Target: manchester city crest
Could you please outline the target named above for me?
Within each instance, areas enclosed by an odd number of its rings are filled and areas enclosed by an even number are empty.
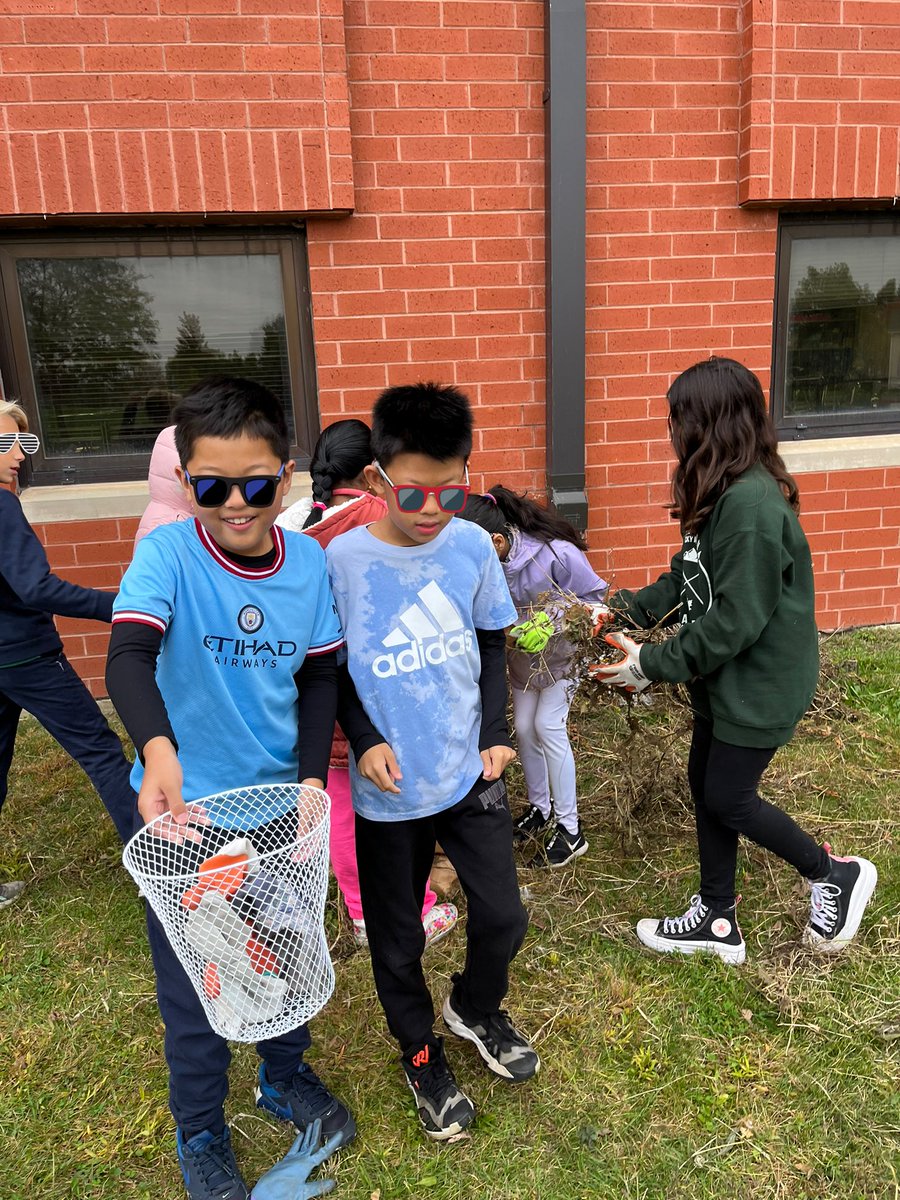
[[[253,605],[246,605],[240,610],[237,620],[238,625],[242,632],[249,634],[254,634],[264,625],[264,615],[260,609]]]

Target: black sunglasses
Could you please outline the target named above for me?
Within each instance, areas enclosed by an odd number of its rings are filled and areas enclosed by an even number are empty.
[[[192,476],[185,470],[184,477],[192,488],[198,505],[207,508],[221,507],[227,501],[233,487],[237,486],[246,504],[256,508],[266,508],[274,502],[278,485],[286,468],[283,463],[276,476],[254,476],[238,478],[232,478],[216,476]]]

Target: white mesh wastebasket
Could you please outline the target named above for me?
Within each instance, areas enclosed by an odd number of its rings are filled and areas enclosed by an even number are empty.
[[[334,975],[322,924],[328,879],[330,799],[324,791],[297,784],[271,784],[243,788],[207,797],[190,806],[192,819],[188,828],[198,840],[184,839],[169,814],[155,819],[128,841],[122,861],[157,915],[175,952],[195,988],[213,1029],[225,1038],[250,1043],[278,1036],[304,1023],[323,1007],[334,989]]]

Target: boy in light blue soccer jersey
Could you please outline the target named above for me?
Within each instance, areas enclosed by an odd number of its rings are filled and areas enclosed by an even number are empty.
[[[276,399],[263,387],[242,379],[218,378],[199,384],[186,394],[175,413],[180,478],[196,519],[159,527],[140,542],[115,602],[107,675],[108,690],[139,753],[132,776],[142,822],[168,812],[181,827],[189,821],[188,804],[212,793],[260,783],[297,782],[324,787],[336,710],[336,650],[343,642],[320,547],[313,540],[274,526],[293,471],[284,412]],[[154,914],[148,909],[148,928],[170,1075],[170,1105],[176,1122],[178,1155],[190,1200],[245,1200],[250,1195],[234,1160],[224,1111],[230,1055],[227,1042],[212,1031],[196,994]],[[306,1026],[261,1044],[257,1106],[303,1130],[318,1118],[326,1135],[346,1143],[356,1133],[353,1118],[302,1059],[311,1037]]]
[[[490,537],[476,525],[451,518],[463,508],[468,490],[467,462],[472,446],[472,416],[467,398],[453,388],[424,384],[388,389],[373,410],[372,445],[376,462],[365,470],[369,485],[387,501],[387,516],[332,540],[327,550],[329,571],[347,646],[347,664],[341,670],[340,720],[357,761],[351,775],[361,896],[376,986],[391,1031],[400,1044],[403,1067],[426,1134],[437,1141],[450,1138],[472,1123],[475,1108],[457,1084],[433,1029],[435,1012],[420,964],[425,940],[419,913],[437,839],[454,865],[468,902],[466,962],[443,1006],[443,1020],[454,1034],[473,1042],[490,1070],[509,1082],[525,1081],[539,1069],[538,1056],[500,1007],[508,988],[508,970],[527,929],[512,854],[512,827],[502,772],[513,757],[506,717],[505,630],[517,615]]]

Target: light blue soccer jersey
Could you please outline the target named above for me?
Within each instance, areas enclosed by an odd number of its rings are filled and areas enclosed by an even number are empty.
[[[471,522],[453,519],[430,544],[398,548],[378,540],[364,526],[337,537],[327,548],[328,569],[347,645],[349,670],[367,715],[394,750],[402,775],[400,796],[383,792],[359,775],[351,761],[351,784],[355,811],[371,820],[394,821],[427,816],[451,807],[469,791],[483,771],[478,745],[482,711],[479,683],[481,664],[475,629],[498,630],[516,622],[516,614],[496,551],[487,533]]]
[[[266,570],[245,570],[226,557],[198,521],[185,521],[160,527],[142,539],[123,578],[113,611],[113,623],[125,620],[145,623],[164,634],[155,674],[178,745],[186,801],[234,788],[269,782],[298,782],[298,698],[294,676],[307,656],[332,651],[342,644],[341,630],[328,581],[323,551],[313,539],[273,526],[276,560]],[[136,760],[131,776],[132,787],[139,791],[144,767]]]

